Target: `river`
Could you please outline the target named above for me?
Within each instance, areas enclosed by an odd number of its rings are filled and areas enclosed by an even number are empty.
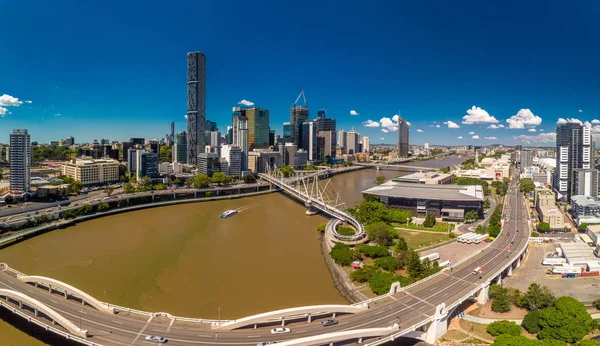
[[[333,286],[331,278],[320,251],[319,234],[315,227],[327,220],[320,216],[306,216],[304,207],[281,193],[230,200],[186,204],[141,210],[88,221],[63,230],[53,231],[0,250],[0,260],[26,274],[46,276],[61,280],[81,289],[103,301],[146,311],[159,311],[187,317],[218,318],[231,319],[266,311],[302,305],[347,303]],[[361,191],[372,187],[377,174],[392,178],[406,173],[394,171],[367,169],[335,176],[331,179],[329,191],[336,191],[349,208],[361,199]],[[0,334],[4,344],[30,346],[55,343],[40,333],[39,339],[29,336],[31,330],[13,321],[13,326],[0,319]],[[442,167],[459,163],[464,159],[453,157],[445,159],[416,162],[420,166]],[[239,208],[242,212],[227,219],[220,219],[219,214],[226,210]],[[12,326],[22,327],[24,333]],[[0,318],[8,318],[3,313]]]

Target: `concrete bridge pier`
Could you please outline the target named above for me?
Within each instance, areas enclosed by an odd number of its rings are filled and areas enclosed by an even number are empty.
[[[281,319],[282,324],[281,322],[281,326],[284,327],[285,327],[285,319],[283,316]]]
[[[489,302],[489,282],[485,284],[485,285],[479,292],[477,298],[477,302],[480,304],[485,304],[488,300]]]
[[[502,277],[500,274],[497,279],[497,282],[495,282],[499,285],[502,285]]]
[[[435,344],[436,340],[438,340],[441,336],[447,332],[449,314],[446,308],[445,303],[440,303],[436,308],[436,312],[434,316],[434,319],[429,326],[426,327],[426,336],[425,341],[431,344]]]
[[[512,264],[510,265],[509,265],[508,269],[507,276],[512,276],[513,272],[513,268]]]
[[[515,269],[516,267],[516,269],[520,268],[521,264],[521,262],[522,256],[520,256],[517,261]]]
[[[152,200],[153,204],[155,201],[155,197],[156,196],[152,195]]]

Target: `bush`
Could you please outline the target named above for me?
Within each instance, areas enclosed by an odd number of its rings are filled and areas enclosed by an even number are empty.
[[[350,272],[350,276],[351,280],[361,283],[367,282],[373,275],[376,271],[376,268],[372,266],[363,266],[363,267],[356,270],[351,273]]]
[[[349,266],[353,261],[361,258],[361,255],[357,252],[353,250],[347,245],[339,243],[336,243],[330,252],[330,255],[335,262],[343,266]]]
[[[326,226],[327,224],[326,223],[322,223],[317,226],[317,231],[323,233],[325,232]]]
[[[435,226],[436,222],[435,216],[428,214],[425,219],[424,224],[423,222],[423,227],[430,228]]]
[[[376,271],[371,277],[368,281],[371,289],[375,294],[380,295],[388,293],[390,289],[392,284],[395,280],[394,274],[388,272]]]
[[[213,192],[212,191],[208,191],[204,194],[206,195],[204,196],[208,198],[213,196]]]
[[[597,309],[600,310],[600,298],[598,299],[597,299],[593,302],[593,306]]]
[[[539,233],[534,231],[531,233],[532,238],[533,237],[539,237]]]
[[[368,257],[372,258],[376,258],[385,257],[389,255],[389,252],[386,246],[371,246],[364,244],[358,244],[360,245],[356,245],[355,250],[356,250]]]
[[[337,233],[343,236],[351,236],[355,234],[356,233],[353,228],[341,226],[336,229]]]
[[[394,234],[393,229],[388,225],[383,222],[376,222],[366,226],[366,231],[370,239],[374,242],[381,246],[388,246],[393,244]]]
[[[532,311],[527,314],[524,318],[522,322],[521,326],[530,333],[533,334],[537,334],[541,329],[539,323],[539,321],[541,313],[540,311]]]
[[[402,264],[396,258],[391,256],[389,256],[385,257],[379,258],[375,260],[375,266],[384,270],[391,272],[393,272],[397,270],[402,268]]]
[[[395,249],[397,251],[404,251],[408,250],[408,244],[407,244],[405,239],[401,237],[398,238],[398,243],[396,244]]]
[[[97,207],[97,211],[103,211],[109,209],[109,205],[105,202],[102,202],[98,203]]]
[[[457,235],[453,232],[449,232],[448,236],[449,236],[450,239],[453,239],[457,237]]]
[[[521,334],[521,327],[514,322],[508,321],[496,321],[489,324],[487,328],[488,333],[493,336],[497,336],[502,334],[506,334],[510,335],[517,336]]]

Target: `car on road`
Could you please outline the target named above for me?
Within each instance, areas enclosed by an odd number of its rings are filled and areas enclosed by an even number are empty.
[[[74,206],[78,206],[78,203],[75,203]]]
[[[289,333],[292,331],[288,328],[278,327],[280,328],[274,328],[271,330],[271,334],[276,334]]]
[[[45,212],[50,212],[53,210],[50,208],[45,210],[47,211]]]
[[[322,327],[323,326],[329,326],[338,324],[338,321],[336,320],[328,319],[321,322]]]
[[[30,214],[25,214],[27,215],[24,217],[29,218],[32,216]]]
[[[39,211],[35,211],[34,214],[34,215],[38,215],[39,213]]]
[[[263,342],[257,343],[257,346],[264,346],[276,344],[279,342],[276,341],[265,341],[267,342]]]
[[[159,336],[149,335],[150,336],[146,336],[145,340],[150,342],[161,343],[166,343],[167,341],[167,339]]]

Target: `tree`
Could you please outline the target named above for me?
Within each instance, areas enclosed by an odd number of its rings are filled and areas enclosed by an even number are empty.
[[[107,197],[110,197],[113,192],[114,192],[114,188],[110,186],[108,186],[104,188],[104,192],[106,193]]]
[[[158,183],[153,186],[154,191],[155,190],[166,190],[166,185],[162,183]]]
[[[390,256],[385,256],[387,257],[383,257],[376,259],[374,263],[376,267],[377,267],[390,272],[394,272],[402,268],[402,264],[397,258]]]
[[[497,337],[492,345],[495,346],[566,346],[565,342],[554,340],[545,340],[543,341],[532,339],[527,338],[521,335],[515,336],[507,334],[502,334]]]
[[[131,183],[128,182],[123,185],[124,191],[126,194],[133,193],[135,190]]]
[[[597,299],[593,302],[593,306],[597,309],[600,310],[600,298],[598,299]]]
[[[586,340],[581,340],[580,342],[575,345],[577,346],[600,346],[600,341],[598,341],[591,339],[584,339]]]
[[[507,185],[503,183],[496,188],[496,194],[500,196],[504,196],[507,194],[508,190],[508,185]]]
[[[185,180],[184,185],[187,188],[189,188],[194,185],[195,187],[195,180],[196,182],[195,178],[190,178]]]
[[[152,181],[149,177],[145,176],[141,178],[137,185],[137,190],[141,191],[142,192],[146,192],[152,190]]]
[[[371,277],[368,281],[371,289],[375,294],[380,295],[388,293],[390,289],[392,284],[395,280],[394,274],[388,272],[376,271]]]
[[[101,203],[98,203],[97,207],[97,211],[99,212],[109,209],[109,207],[108,203],[104,202],[99,202]]]
[[[527,314],[524,318],[521,325],[522,327],[532,334],[536,334],[541,330],[539,322],[541,314],[541,312],[539,311],[532,311]]]
[[[355,250],[363,254],[368,257],[372,258],[376,258],[385,257],[389,255],[389,252],[387,247],[383,246],[372,246],[364,244],[359,244],[355,246]]]
[[[363,266],[363,267],[356,270],[351,273],[350,272],[350,276],[351,280],[361,283],[367,282],[373,275],[376,271],[376,268],[372,266]]]
[[[523,178],[519,180],[520,190],[521,191],[526,194],[530,193],[531,192],[535,189],[535,185],[532,179],[530,178]]]
[[[205,197],[209,198],[213,196],[213,192],[212,191],[208,191],[205,193]]]
[[[520,302],[520,306],[528,310],[529,311],[533,311],[543,309],[553,305],[556,299],[552,291],[548,287],[539,285],[535,282],[529,285],[527,292],[523,296]]]
[[[366,230],[367,234],[371,240],[381,246],[388,246],[393,244],[394,234],[392,228],[383,222],[376,222],[366,226]]]
[[[79,181],[74,181],[69,184],[71,184],[69,189],[70,193],[75,194],[79,194],[80,192],[83,188],[83,184]]]
[[[484,206],[483,204],[484,209],[489,209],[491,205],[489,204],[491,204],[489,200],[489,198],[486,198],[484,201]]]
[[[464,217],[465,221],[470,222],[472,222],[479,218],[479,213],[475,210],[471,210],[467,212]]]
[[[257,182],[256,177],[252,174],[248,174],[243,177],[244,183],[248,184],[255,183]]]
[[[517,336],[521,334],[521,327],[514,322],[508,321],[496,321],[489,324],[487,328],[488,333],[493,336],[497,336],[502,334],[506,334],[510,335]]]
[[[354,260],[361,259],[361,254],[353,250],[348,245],[340,243],[336,243],[330,251],[330,255],[335,262],[343,266],[347,266],[351,264]]]
[[[217,183],[215,184],[221,185],[226,182],[226,177],[225,173],[221,172],[215,172],[212,176],[211,180],[212,182],[213,183]]]
[[[193,184],[195,188],[201,188],[210,186],[211,180],[212,179],[205,174],[200,174],[196,175],[194,179]]]
[[[176,186],[181,186],[182,182],[179,178],[175,178],[177,179],[174,179],[173,184]]]
[[[424,221],[423,226],[427,228],[430,228],[435,226],[436,222],[435,216],[434,216],[431,214],[427,214]]]
[[[411,278],[418,278],[422,276],[423,274],[423,269],[421,261],[419,256],[417,252],[410,250],[407,253],[407,269],[408,273]]]
[[[173,147],[164,145],[160,147],[159,154],[159,158],[161,162],[172,162],[172,148]]]
[[[404,251],[408,250],[408,245],[403,237],[399,237],[398,239],[398,243],[396,244],[395,249],[397,251]]]
[[[538,338],[542,340],[551,339],[559,340],[569,343],[574,343],[579,341],[586,335],[598,327],[597,322],[593,320],[587,311],[585,305],[568,296],[564,296],[557,299],[553,306],[540,310],[538,324],[541,329],[538,334]]]
[[[481,186],[485,196],[489,195],[489,185],[487,181],[480,179],[476,178],[462,177],[456,177],[453,182],[457,185],[479,185]]]
[[[508,312],[511,310],[511,303],[507,293],[502,293],[497,295],[495,299],[493,299],[491,306],[491,310],[495,312],[503,313]]]
[[[375,178],[374,182],[376,185],[380,185],[386,182],[386,178],[385,177],[380,175]]]
[[[550,231],[550,227],[549,223],[544,222],[540,222],[537,226],[537,230],[540,232],[545,233],[543,232],[548,232]]]

